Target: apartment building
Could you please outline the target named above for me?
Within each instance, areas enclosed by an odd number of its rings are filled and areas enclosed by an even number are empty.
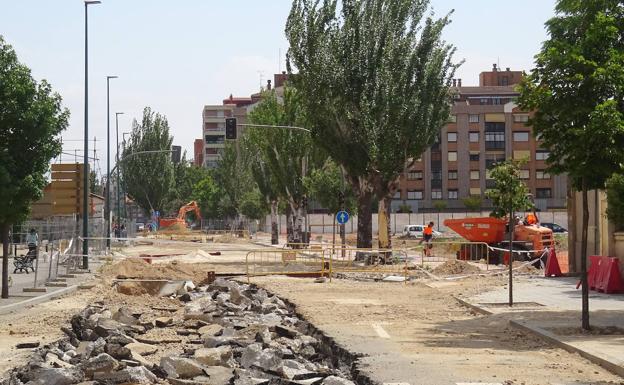
[[[509,159],[526,159],[527,163],[522,167],[521,176],[533,195],[537,207],[542,210],[566,207],[566,177],[551,175],[546,171],[545,161],[548,156],[548,151],[540,147],[540,142],[533,137],[530,127],[525,126],[530,114],[518,108],[515,101],[518,95],[515,86],[522,78],[522,71],[501,70],[494,65],[492,71],[482,72],[479,77],[479,86],[462,86],[462,79],[456,79],[453,84],[454,98],[450,122],[442,129],[437,141],[401,178],[400,189],[394,196],[393,211],[404,205],[409,205],[412,212],[436,210],[436,202],[443,201],[447,209],[456,210],[464,209],[463,199],[470,196],[481,196],[483,209],[491,207],[491,203],[486,199],[485,191],[494,186],[494,181],[490,179],[488,170],[497,162]]]
[[[203,161],[202,165],[209,168],[216,168],[217,162],[225,147],[225,119],[231,117],[237,118],[237,123],[241,124],[246,122],[247,110],[247,106],[254,103],[253,98],[235,98],[231,96],[223,100],[223,104],[219,105],[206,105],[203,109]],[[240,135],[240,127],[238,130]]]
[[[262,98],[262,92],[252,94],[248,97],[234,97],[231,95],[227,98],[223,100],[221,105],[208,105],[204,106],[203,111],[202,139],[196,139],[194,145],[194,164],[200,166],[211,168],[216,167],[219,158],[225,147],[225,119],[231,117],[237,118],[237,124],[243,124],[247,122],[247,115]],[[273,79],[278,96],[283,95],[283,88],[284,84],[288,78],[288,74],[283,72],[280,74],[275,74]],[[237,131],[237,137],[240,137],[245,130],[238,126]],[[269,79],[266,86],[267,91],[272,89],[272,81]]]

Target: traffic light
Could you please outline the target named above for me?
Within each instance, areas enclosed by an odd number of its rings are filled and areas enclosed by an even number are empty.
[[[233,140],[237,139],[237,122],[236,118],[226,118],[226,125],[225,123],[226,131],[226,139]]]

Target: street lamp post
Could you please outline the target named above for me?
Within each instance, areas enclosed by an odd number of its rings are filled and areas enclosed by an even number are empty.
[[[83,248],[82,252],[83,256],[83,269],[88,269],[88,239],[89,235],[88,226],[89,204],[88,200],[89,196],[89,174],[88,143],[88,6],[94,4],[98,4],[102,2],[98,0],[84,0],[85,10],[85,78],[84,111],[84,172],[83,181],[84,185],[83,190],[83,210],[82,214],[83,218]]]
[[[114,79],[118,76],[106,76],[107,90],[107,171],[106,194],[106,200],[105,204],[106,210],[105,210],[107,230],[106,235],[106,240],[107,250],[110,250],[111,225],[110,216],[111,212],[110,203],[110,79]]]
[[[118,167],[116,174],[117,187],[116,192],[116,196],[117,218],[117,223],[119,227],[120,209],[120,178],[119,169]],[[119,161],[119,132],[118,119],[119,115],[125,114],[122,112],[115,112],[116,134],[116,145],[117,143],[116,152],[116,165]]]

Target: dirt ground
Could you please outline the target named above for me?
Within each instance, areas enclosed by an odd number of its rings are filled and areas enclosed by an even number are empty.
[[[443,275],[476,270],[460,266],[451,266],[448,271],[444,270],[438,280],[424,279],[409,284],[335,279],[330,282],[316,283],[310,278],[293,278],[273,276],[252,278],[252,282],[260,285],[294,303],[301,314],[328,335],[352,352],[364,354],[360,366],[374,381],[416,384],[454,384],[464,382],[519,384],[624,384],[622,379],[578,356],[552,347],[538,339],[524,334],[508,326],[509,315],[479,316],[460,304],[453,296],[468,297],[506,284],[507,277],[492,275],[460,279]],[[51,341],[61,336],[60,326],[67,324],[70,317],[91,302],[100,300],[113,309],[126,305],[142,309],[152,318],[164,314],[158,308],[179,306],[179,301],[145,295],[134,296],[118,293],[110,286],[117,276],[201,280],[208,271],[240,273],[245,271],[245,259],[249,250],[260,249],[257,245],[237,240],[231,243],[163,242],[136,245],[117,250],[116,255],[98,274],[95,288],[86,290],[12,314],[0,315],[0,374],[12,367],[24,363],[29,350],[17,351],[14,347],[16,343],[30,340]],[[153,257],[151,266],[142,259],[155,254],[166,256]],[[122,261],[131,256],[132,261]]]
[[[404,382],[412,384],[441,384],[463,382],[501,382],[507,384],[620,384],[623,380],[577,355],[552,347],[540,340],[509,327],[506,316],[484,316],[475,314],[457,302],[451,295],[475,293],[492,285],[503,285],[504,277],[487,277],[458,282],[439,282],[436,289],[417,282],[411,284],[376,282],[357,282],[349,280],[334,280],[330,283],[316,283],[311,279],[300,279],[281,277],[265,277],[252,280],[294,303],[305,317],[350,350],[368,355],[363,360],[366,372],[379,382]]]

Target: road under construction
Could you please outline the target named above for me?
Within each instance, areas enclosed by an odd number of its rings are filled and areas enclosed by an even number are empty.
[[[6,385],[64,378],[60,383],[125,383],[217,384],[379,384],[390,383],[413,384],[617,384],[623,381],[614,368],[600,366],[511,324],[538,311],[558,312],[539,303],[517,302],[513,311],[484,314],[468,304],[472,297],[506,289],[508,267],[487,263],[487,258],[457,259],[458,252],[480,247],[479,243],[455,240],[436,241],[430,256],[425,256],[419,243],[407,240],[393,250],[342,248],[319,242],[295,250],[284,245],[270,246],[270,235],[259,233],[250,238],[246,232],[215,233],[174,231],[113,241],[111,252],[90,256],[93,268],[83,289],[42,304],[0,315],[4,327],[0,332],[0,369]],[[513,266],[515,284],[550,279],[530,262],[516,261]]]

